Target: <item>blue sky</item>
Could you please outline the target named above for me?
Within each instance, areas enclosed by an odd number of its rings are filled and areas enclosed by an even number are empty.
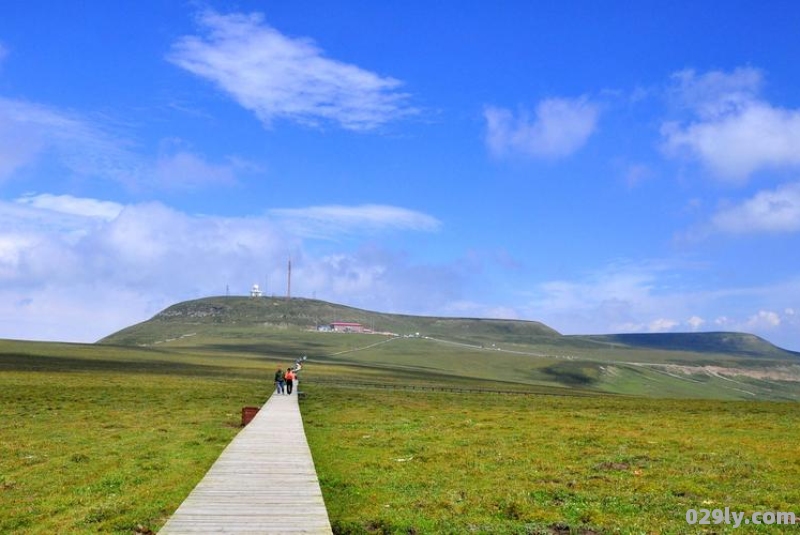
[[[227,293],[245,295],[255,282],[269,294],[286,295],[286,260],[293,259],[292,293],[385,312],[539,320],[565,334],[636,332],[739,331],[755,333],[783,347],[800,351],[800,71],[800,6],[793,2],[348,2],[158,2],[142,0],[124,8],[113,2],[16,2],[0,9],[0,337],[90,342],[150,316],[176,301]]]

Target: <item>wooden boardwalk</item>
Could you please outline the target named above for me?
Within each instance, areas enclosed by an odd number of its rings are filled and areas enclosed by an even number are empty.
[[[204,477],[160,531],[159,535],[210,533],[254,534],[286,534],[301,533],[330,535],[332,531],[303,427],[296,393],[289,395],[273,394],[251,422],[235,437]]]

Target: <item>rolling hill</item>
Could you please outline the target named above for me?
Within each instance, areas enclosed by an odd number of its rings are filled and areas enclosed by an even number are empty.
[[[243,358],[293,360],[302,355],[328,365],[379,371],[385,378],[387,373],[433,384],[444,381],[484,381],[505,389],[543,388],[578,393],[594,392],[663,397],[690,397],[736,399],[800,399],[800,354],[781,349],[758,337],[742,333],[686,333],[591,335],[564,335],[536,321],[431,317],[381,313],[310,299],[211,297],[175,304],[146,321],[121,330],[97,342],[102,345],[153,347],[160,350],[210,355],[236,355]],[[360,323],[369,333],[323,332],[320,328],[335,322]]]
[[[488,341],[526,340],[531,338],[560,336],[558,332],[539,322],[527,321],[430,317],[374,312],[312,299],[298,298],[287,299],[281,298],[212,297],[175,304],[159,313],[149,320],[122,330],[103,339],[101,343],[130,344],[153,343],[165,332],[172,331],[176,326],[182,329],[197,326],[208,333],[234,326],[312,329],[338,321],[359,323],[373,332],[404,334],[424,333],[428,335],[477,340],[482,338]]]

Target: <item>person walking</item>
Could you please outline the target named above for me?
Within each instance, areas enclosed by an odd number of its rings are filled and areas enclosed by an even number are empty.
[[[294,374],[291,367],[287,369],[284,375],[286,384],[286,391],[287,395],[291,395],[293,388]]]
[[[282,369],[279,367],[275,374],[275,380],[276,390],[277,394],[282,395],[284,394],[285,375]]]

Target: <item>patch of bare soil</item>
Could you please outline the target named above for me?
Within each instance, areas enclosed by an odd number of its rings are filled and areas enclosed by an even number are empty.
[[[710,365],[702,366],[691,366],[671,364],[633,363],[639,366],[644,366],[663,370],[669,373],[681,373],[685,375],[704,375],[727,378],[742,377],[746,377],[759,380],[766,380],[792,382],[800,382],[800,366],[790,365],[765,368],[745,368],[714,366]]]

